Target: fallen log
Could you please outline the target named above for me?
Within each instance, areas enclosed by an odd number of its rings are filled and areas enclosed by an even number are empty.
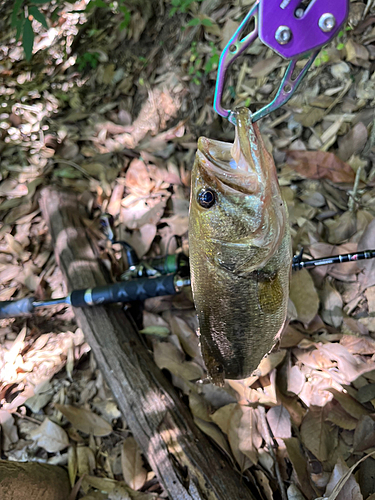
[[[26,463],[0,460],[0,500],[67,500],[71,489],[67,471],[61,467],[47,464],[42,464],[34,462]]]
[[[77,322],[83,331],[87,341],[128,425],[148,461],[171,500],[221,500],[236,499],[251,500],[255,498],[245,484],[245,480],[233,468],[226,459],[208,440],[195,425],[190,413],[177,395],[173,387],[155,364],[148,351],[142,343],[133,323],[121,308],[115,306],[74,309]],[[74,193],[47,187],[42,190],[40,201],[43,216],[47,223],[52,237],[57,261],[67,283],[69,291],[76,289],[83,289],[107,283],[82,222],[83,209]]]

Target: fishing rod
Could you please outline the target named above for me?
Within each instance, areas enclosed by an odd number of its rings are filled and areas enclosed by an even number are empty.
[[[64,304],[76,307],[87,307],[118,303],[127,303],[135,301],[142,301],[148,298],[169,295],[174,295],[182,291],[183,287],[190,285],[190,281],[187,257],[183,253],[143,261],[133,262],[133,268],[130,272],[130,276],[139,275],[144,272],[149,272],[152,268],[155,275],[148,275],[141,277],[129,279],[129,275],[123,275],[124,281],[92,288],[72,291],[68,296],[62,298],[40,301],[33,297],[28,297],[17,300],[0,302],[0,319],[23,316],[33,313],[36,309],[59,304]],[[303,248],[298,255],[293,258],[292,270],[307,269],[325,265],[365,260],[375,258],[375,250],[367,250],[355,253],[338,255],[312,260],[302,260]],[[127,243],[125,247],[127,252],[133,250]],[[151,264],[155,266],[153,269]]]
[[[345,263],[349,262],[353,262],[375,258],[375,250],[367,250],[350,254],[344,254],[310,260],[302,260],[303,248],[302,248],[299,254],[293,257],[292,264],[292,270],[296,270],[307,269],[327,265]]]

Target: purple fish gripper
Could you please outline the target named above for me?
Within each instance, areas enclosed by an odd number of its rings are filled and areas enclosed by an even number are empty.
[[[255,122],[286,103],[292,96],[315,59],[321,48],[331,40],[337,34],[347,18],[349,10],[349,0],[312,0],[308,1],[294,0],[257,0],[255,4],[240,25],[224,49],[220,58],[214,100],[214,110],[235,125],[235,117],[232,111],[224,108],[221,104],[226,74],[229,65],[251,45],[258,36],[262,42],[284,58],[291,59],[276,95],[273,101],[253,114],[252,119]],[[300,56],[311,52],[310,57],[296,78],[292,76]],[[253,17],[255,24],[255,29],[243,38],[241,38],[242,33]]]

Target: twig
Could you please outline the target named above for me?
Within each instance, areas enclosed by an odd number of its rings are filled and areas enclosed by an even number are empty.
[[[22,419],[24,419],[39,425],[43,424],[42,423],[42,422],[38,420],[26,415],[22,415],[21,413],[17,412],[13,412],[13,414]]]
[[[288,500],[287,497],[284,484],[281,475],[279,466],[275,452],[273,447],[272,438],[269,430],[264,407],[259,405],[258,410],[259,408],[260,421],[262,428],[262,433],[267,445],[269,451],[274,461],[275,471],[282,499],[283,500]]]
[[[349,196],[348,207],[349,211],[353,212],[356,200],[356,196],[358,189],[360,179],[362,171],[362,166],[358,166],[360,167],[357,169],[353,190],[348,192]]]

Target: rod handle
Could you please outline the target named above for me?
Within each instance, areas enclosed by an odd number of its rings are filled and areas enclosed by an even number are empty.
[[[71,305],[75,307],[81,307],[106,304],[120,302],[124,303],[133,301],[144,300],[147,298],[166,295],[172,295],[177,293],[175,285],[175,276],[174,274],[152,278],[143,278],[121,282],[109,285],[95,287],[91,289],[73,291],[70,296]]]
[[[33,303],[35,300],[34,296],[12,301],[4,301],[0,302],[0,319],[22,316],[26,314],[33,313],[34,309]]]

